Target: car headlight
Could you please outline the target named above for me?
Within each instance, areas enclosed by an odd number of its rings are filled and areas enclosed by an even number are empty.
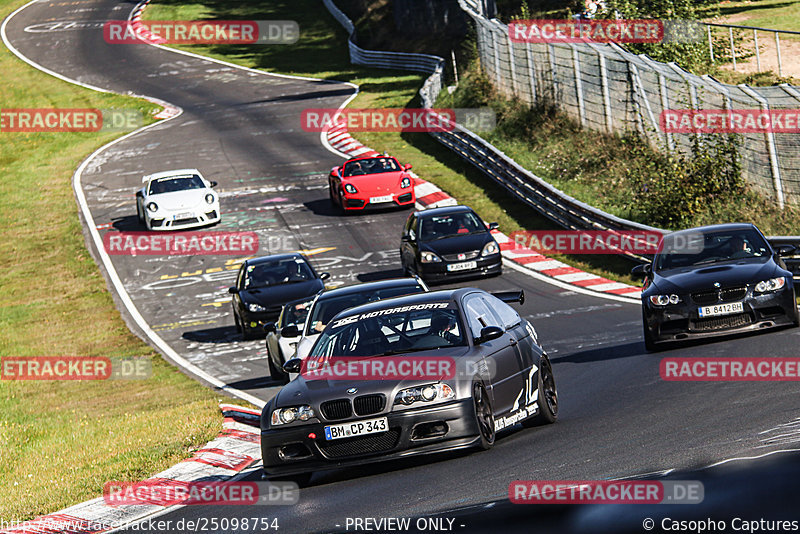
[[[481,252],[481,256],[488,256],[493,255],[499,253],[499,247],[496,242],[493,241],[486,244],[483,248]]]
[[[295,406],[297,407],[280,408],[273,411],[271,417],[271,426],[278,426],[291,423],[297,421],[302,421],[304,422],[316,416],[312,408],[308,405]]]
[[[401,182],[401,188],[407,188],[411,186],[411,182],[409,177],[404,177]]]
[[[430,402],[437,399],[441,400],[446,399],[454,398],[455,394],[451,386],[445,383],[436,383],[402,390],[397,393],[394,404],[411,405],[416,402]]]
[[[210,193],[205,196],[205,199],[208,204],[213,204],[215,200],[215,198],[213,194]]]
[[[441,260],[435,253],[427,251],[422,251],[420,254],[421,262],[426,263],[441,262]]]
[[[247,306],[249,311],[254,312],[259,312],[266,311],[266,308],[256,303],[248,303]]]
[[[344,190],[348,193],[350,194],[354,194],[358,192],[356,188],[352,184],[348,183],[347,182],[344,186]]]
[[[755,292],[762,293],[769,292],[778,290],[784,287],[786,282],[785,278],[779,277],[757,283],[755,287]]]
[[[651,303],[657,306],[665,306],[669,304],[677,304],[681,302],[681,300],[679,296],[675,294],[668,295],[654,295],[649,297]]]
[[[155,202],[151,202],[147,204],[147,209],[152,212],[156,212],[158,209],[158,207],[156,203]]]

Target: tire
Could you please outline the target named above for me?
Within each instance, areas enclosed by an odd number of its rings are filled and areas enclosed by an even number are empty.
[[[557,419],[558,415],[558,407],[557,390],[551,365],[548,358],[543,355],[540,361],[540,367],[537,379],[538,388],[537,403],[539,407],[539,411],[537,415],[527,419],[522,422],[523,427],[529,428],[531,427],[554,423]]]
[[[643,333],[644,343],[646,351],[651,352],[655,352],[659,350],[652,338],[650,331],[646,325],[643,325]]]
[[[243,329],[237,314],[234,311],[234,315],[235,325],[237,333],[243,334]]]
[[[143,214],[141,203],[137,200],[136,205],[137,203],[137,217],[140,224],[146,226],[145,218],[144,217],[144,212]]]
[[[479,381],[473,382],[472,395],[474,415],[479,431],[479,440],[476,446],[483,450],[488,450],[494,445],[495,439],[495,422],[490,399],[483,383]]]
[[[282,368],[280,369],[277,367],[268,350],[268,356],[267,356],[270,373],[272,379],[281,383],[281,384],[285,384],[289,382],[289,376]]]

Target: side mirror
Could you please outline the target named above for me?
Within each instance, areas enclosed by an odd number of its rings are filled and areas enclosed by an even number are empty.
[[[406,234],[402,235],[401,236],[401,241],[404,242],[408,242],[410,239],[408,235]]]
[[[283,368],[287,373],[300,373],[302,366],[302,359],[298,358],[292,358],[284,363]]]
[[[276,330],[276,326],[275,322],[268,322],[263,325],[263,330],[267,333],[275,332]]]
[[[210,187],[214,188],[215,187],[219,184],[218,183],[217,181],[211,181],[210,183]]]
[[[786,257],[793,256],[797,251],[797,247],[793,245],[780,245],[774,248],[779,257]]]
[[[319,279],[322,280],[326,280],[330,278],[330,273],[328,272],[323,272],[319,274]]]
[[[407,164],[403,166],[403,168],[406,172],[407,171],[413,168],[411,164]]]
[[[500,337],[504,334],[504,330],[497,326],[488,326],[481,329],[480,335],[475,341],[476,344],[482,344],[482,343],[496,339]]]
[[[490,222],[488,226],[489,230],[494,230],[499,228],[499,223],[497,222]]]
[[[652,273],[652,264],[648,263],[644,263],[646,264],[641,264],[637,265],[631,270],[631,274],[643,276],[648,275]]]
[[[300,336],[300,332],[297,325],[287,325],[281,329],[280,333],[282,337],[291,338],[298,337]]]
[[[237,288],[235,287],[229,287],[228,289],[228,293],[233,294],[237,294],[238,292]]]

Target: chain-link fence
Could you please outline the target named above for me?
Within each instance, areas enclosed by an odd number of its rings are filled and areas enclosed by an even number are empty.
[[[546,101],[577,119],[584,127],[609,132],[638,132],[662,149],[675,149],[687,153],[691,151],[693,134],[666,133],[659,126],[660,112],[671,109],[714,109],[771,110],[800,108],[800,88],[784,84],[772,87],[756,87],[722,84],[711,77],[690,74],[673,63],[667,64],[655,61],[645,55],[633,54],[614,44],[584,43],[515,43],[510,40],[508,26],[495,19],[489,20],[476,11],[476,1],[460,0],[462,8],[472,16],[476,24],[480,59],[485,72],[502,93],[532,104]],[[796,133],[766,133],[738,133],[743,176],[753,186],[782,207],[785,201],[800,202],[800,136]]]

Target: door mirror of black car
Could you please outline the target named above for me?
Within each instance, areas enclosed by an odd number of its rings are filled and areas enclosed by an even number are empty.
[[[283,368],[287,373],[300,373],[302,366],[302,359],[298,358],[293,358],[284,363]]]
[[[211,181],[210,183],[210,187],[213,188],[217,186],[218,184],[218,182],[216,181]]]
[[[300,333],[297,325],[287,325],[281,329],[281,336],[287,338],[292,338],[300,336]]]
[[[497,326],[487,326],[481,329],[479,337],[475,340],[476,344],[480,344],[496,339],[500,337],[504,334],[504,330]]]
[[[239,293],[238,292],[236,287],[229,287],[228,289],[228,293],[233,294]]]
[[[787,245],[780,245],[774,248],[779,257],[787,257],[795,255],[797,252],[797,247],[793,245]]]
[[[499,228],[499,223],[497,222],[491,222],[490,224],[489,222],[488,229],[490,230],[494,230]]]
[[[631,270],[631,274],[636,275],[642,275],[640,276],[648,275],[652,273],[652,264],[648,263],[644,263],[646,264],[641,264],[637,265]]]
[[[320,280],[326,280],[330,278],[330,273],[326,272],[324,272],[319,275]]]
[[[268,322],[263,325],[263,329],[266,333],[275,332],[276,330],[276,324],[273,322]]]

